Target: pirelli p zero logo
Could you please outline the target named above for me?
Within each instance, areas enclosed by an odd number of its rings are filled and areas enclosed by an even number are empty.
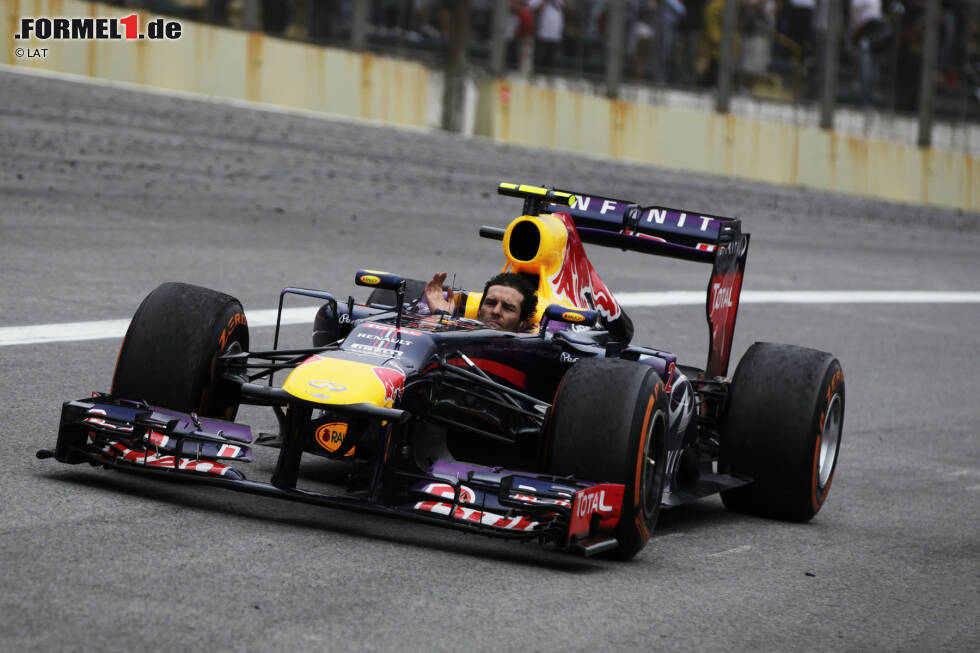
[[[21,17],[19,25],[20,29],[13,37],[19,40],[132,40],[178,40],[182,33],[182,26],[180,22],[158,17],[147,22],[144,31],[140,29],[140,15],[135,13],[121,18],[113,18]]]
[[[238,326],[242,325],[247,327],[247,323],[245,314],[240,312],[234,314],[228,321],[219,339],[219,347],[223,352],[228,344],[231,335]]]

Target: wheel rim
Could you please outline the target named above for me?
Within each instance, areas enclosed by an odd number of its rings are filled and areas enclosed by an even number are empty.
[[[663,478],[666,460],[661,459],[665,450],[666,426],[663,413],[659,411],[652,417],[650,426],[645,439],[643,472],[641,478],[641,498],[644,517],[649,520],[656,512],[661,501],[661,492],[663,485]]]
[[[818,463],[818,482],[821,489],[827,485],[835,467],[842,426],[842,419],[843,409],[840,395],[835,393],[832,397],[827,409],[822,427]]]
[[[205,389],[202,398],[201,413],[227,420],[233,420],[239,406],[238,389],[229,387],[229,382],[216,379],[215,369],[218,357],[226,355],[242,353],[243,349],[240,340],[232,340],[221,352],[216,354],[211,363],[210,370],[211,379]]]

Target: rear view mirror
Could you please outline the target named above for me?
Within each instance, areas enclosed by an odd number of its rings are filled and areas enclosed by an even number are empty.
[[[402,277],[398,275],[380,271],[366,270],[361,269],[355,275],[355,285],[398,291],[402,283]]]
[[[557,321],[587,327],[593,327],[598,321],[599,315],[597,311],[593,310],[569,308],[559,304],[550,304],[545,311],[542,320],[542,332],[547,323],[553,321]]]

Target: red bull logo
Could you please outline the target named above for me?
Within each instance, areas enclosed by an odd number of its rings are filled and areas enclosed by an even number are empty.
[[[375,375],[382,383],[385,389],[385,402],[391,402],[398,398],[404,385],[405,375],[401,372],[392,368],[384,367],[374,367],[373,371]]]

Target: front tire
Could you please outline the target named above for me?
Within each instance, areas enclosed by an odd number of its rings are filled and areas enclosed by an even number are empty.
[[[598,482],[625,484],[620,520],[615,533],[619,546],[612,555],[623,560],[633,557],[645,546],[656,524],[663,493],[666,465],[667,395],[657,374],[649,366],[622,360],[594,358],[579,361],[566,373],[557,392],[548,431],[546,467],[550,473]]]
[[[145,401],[150,404],[179,411],[230,420],[235,418],[239,402],[238,391],[234,385],[215,378],[214,362],[217,355],[230,350],[247,350],[249,343],[248,327],[242,305],[233,297],[210,289],[188,284],[171,282],[160,285],[143,300],[131,321],[117,360],[111,391],[114,396]]]
[[[721,493],[724,504],[733,511],[804,523],[815,516],[825,501],[831,485],[839,453],[845,402],[844,376],[839,361],[831,354],[792,345],[755,342],[741,359],[732,380],[721,445],[720,466],[726,472],[753,477],[754,483]]]

